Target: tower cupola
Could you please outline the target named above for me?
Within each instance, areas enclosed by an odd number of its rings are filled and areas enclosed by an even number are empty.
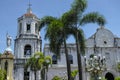
[[[35,37],[41,38],[39,37],[40,33],[39,35],[38,25],[40,20],[39,19],[35,14],[34,15],[31,8],[31,4],[30,3],[26,13],[20,17],[18,19],[18,25],[17,38],[21,38],[22,36],[22,38],[26,37],[30,37],[32,35],[33,38],[37,38]]]

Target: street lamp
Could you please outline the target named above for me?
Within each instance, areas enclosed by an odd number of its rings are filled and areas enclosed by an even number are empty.
[[[106,66],[106,61],[105,56],[101,57],[99,54],[98,56],[91,54],[93,55],[89,55],[91,56],[87,59],[85,55],[84,57],[85,65],[85,70],[90,73],[92,79],[92,76],[94,80],[99,80],[102,78],[98,75],[101,74],[104,70],[105,72]]]

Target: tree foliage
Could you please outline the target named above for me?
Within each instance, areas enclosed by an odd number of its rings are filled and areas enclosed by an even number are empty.
[[[0,69],[0,80],[5,80],[6,72],[5,71]]]
[[[71,15],[73,18],[73,23],[71,24],[73,28],[74,27],[82,31],[81,29],[81,25],[82,26],[89,23],[96,23],[101,26],[104,26],[106,22],[105,18],[103,17],[105,16],[103,16],[97,12],[91,12],[86,14],[84,13],[87,7],[87,0],[74,0],[74,2],[73,3],[70,11],[72,11],[72,15]],[[78,66],[79,76],[79,80],[82,80],[82,67],[81,58],[81,54],[85,53],[84,48],[85,50],[84,41],[84,37],[83,36],[78,34],[80,32],[78,31],[77,30],[73,36],[75,37],[77,49],[77,54]]]
[[[76,75],[77,77],[78,71],[79,70],[73,70],[71,73],[72,78],[75,79]]]
[[[51,51],[59,56],[60,54],[60,49],[62,44],[66,45],[66,40],[68,39],[70,35],[73,35],[76,41],[77,51],[78,62],[78,66],[79,76],[81,79],[78,80],[82,80],[82,72],[81,69],[82,71],[81,58],[81,54],[84,54],[85,52],[85,44],[84,35],[82,29],[80,27],[86,24],[91,23],[96,23],[101,26],[104,26],[105,22],[106,23],[105,19],[102,15],[97,12],[93,12],[86,14],[84,14],[85,11],[87,7],[87,1],[85,0],[74,0],[74,1],[71,6],[70,10],[64,13],[63,14],[62,16],[58,18],[50,16],[46,16],[41,19],[40,25],[39,29],[41,30],[45,25],[46,27],[46,31],[45,38],[49,40],[50,44],[50,49]],[[70,66],[69,62],[67,58],[68,58],[68,53],[66,49],[66,46],[65,47],[65,51],[67,64],[67,68],[69,73],[68,73],[69,75],[67,76],[69,76],[71,72],[69,72],[70,70]]]
[[[52,64],[52,60],[50,56],[43,56],[45,55],[41,52],[37,52],[30,58],[29,58],[25,66],[25,70],[27,70],[27,68],[30,68],[30,70],[34,71],[35,77],[36,80],[36,72],[40,70],[41,70],[41,72],[44,70],[45,69],[49,70],[48,69],[49,65]],[[42,73],[41,74],[41,78],[43,78],[44,74],[43,76]]]
[[[55,76],[51,79],[54,80],[62,80],[59,76]]]
[[[120,80],[120,77],[116,77],[115,80]]]

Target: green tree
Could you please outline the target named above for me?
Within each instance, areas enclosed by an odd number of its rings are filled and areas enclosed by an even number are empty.
[[[42,66],[41,67],[41,80],[45,80],[45,76],[46,78],[46,80],[47,80],[47,74],[49,66],[50,64],[51,66],[52,62],[51,56],[44,56],[44,54],[40,52],[36,52],[35,56],[36,56],[38,61],[38,65]]]
[[[36,80],[36,73],[40,68],[39,67],[41,67],[40,64],[41,66],[40,62],[38,67],[38,62],[38,61],[36,57],[34,56],[33,56],[29,58],[25,66],[25,69],[26,71],[29,66],[30,68],[31,69],[29,70],[34,71],[35,79]]]
[[[120,77],[119,76],[114,79],[116,80],[120,80]]]
[[[72,5],[71,10],[69,12],[70,15],[68,16],[70,16],[68,20],[66,18],[66,21],[70,21],[73,28],[77,28],[79,30],[75,31],[75,32],[73,36],[74,36],[76,40],[77,54],[78,66],[79,76],[79,80],[82,80],[82,69],[81,58],[81,54],[85,52],[84,37],[82,34],[79,34],[81,29],[80,27],[83,26],[88,23],[96,23],[101,26],[104,26],[105,22],[106,22],[104,17],[97,12],[93,12],[86,14],[84,14],[85,10],[87,7],[87,1],[85,0],[75,0]]]
[[[71,32],[67,30],[69,30],[65,24],[64,23],[62,18],[56,18],[51,16],[47,16],[45,17],[41,20],[40,29],[44,26],[47,25],[46,29],[48,30],[46,30],[45,39],[48,39],[50,43],[49,46],[50,44],[50,49],[51,51],[59,56],[60,55],[60,51],[61,45],[64,45],[65,52],[66,58],[67,68],[68,76],[68,80],[72,79],[71,78],[71,72],[70,63],[68,57],[68,53],[66,44],[66,40],[69,36],[70,35],[69,32]]]
[[[5,80],[6,72],[5,71],[0,69],[0,80]]]
[[[26,71],[29,66],[32,72],[33,71],[34,71],[35,79],[36,80],[37,71],[41,70],[42,73],[43,68],[45,71],[45,69],[49,70],[48,69],[49,64],[51,64],[51,60],[52,61],[50,56],[44,56],[42,52],[37,52],[30,58],[29,58],[25,66],[25,69]],[[42,80],[45,80],[43,79],[44,77],[43,76],[45,75],[42,75],[43,73],[41,75]]]
[[[62,80],[59,76],[55,76],[51,79],[54,80]]]
[[[67,68],[68,76],[68,80],[72,79],[71,78],[71,72],[70,63],[68,57],[68,53],[66,44],[66,40],[68,39],[70,35],[75,35],[76,32],[78,32],[78,36],[80,37],[79,40],[81,40],[81,44],[83,44],[84,41],[83,36],[84,38],[82,30],[79,30],[71,24],[75,23],[74,22],[74,17],[72,17],[73,13],[73,11],[71,10],[63,14],[60,18],[56,18],[51,16],[45,16],[45,17],[41,19],[40,25],[39,29],[40,27],[40,31],[43,27],[46,27],[46,30],[45,39],[48,39],[50,43],[49,46],[50,44],[50,49],[51,51],[59,56],[60,55],[60,51],[61,45],[64,45],[65,52],[66,58]],[[84,45],[80,46],[83,47],[83,46]]]
[[[45,39],[46,37],[50,42],[50,50],[58,55],[61,55],[59,54],[60,52],[60,48],[63,43],[65,48],[66,61],[67,65],[68,79],[69,80],[71,79],[71,74],[70,63],[68,57],[68,53],[66,45],[66,41],[70,35],[73,35],[76,40],[77,53],[78,65],[79,76],[79,80],[82,80],[82,71],[81,58],[81,54],[85,52],[84,36],[83,33],[82,29],[80,29],[80,27],[88,23],[96,23],[100,25],[101,26],[103,26],[105,24],[105,20],[103,16],[96,12],[92,12],[87,14],[83,14],[86,8],[87,8],[87,4],[86,0],[75,0],[72,5],[71,9],[65,13],[59,18],[56,18],[51,16],[47,16],[42,19],[40,23],[40,31],[44,26],[48,26],[46,28],[47,33],[46,31]]]
[[[76,75],[77,77],[78,71],[79,70],[73,70],[71,73],[71,75],[73,79],[74,80],[75,80]]]

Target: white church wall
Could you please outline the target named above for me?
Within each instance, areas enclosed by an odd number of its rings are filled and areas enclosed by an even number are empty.
[[[85,46],[88,47],[94,47],[94,39],[92,38],[88,39],[87,39],[85,43]]]

